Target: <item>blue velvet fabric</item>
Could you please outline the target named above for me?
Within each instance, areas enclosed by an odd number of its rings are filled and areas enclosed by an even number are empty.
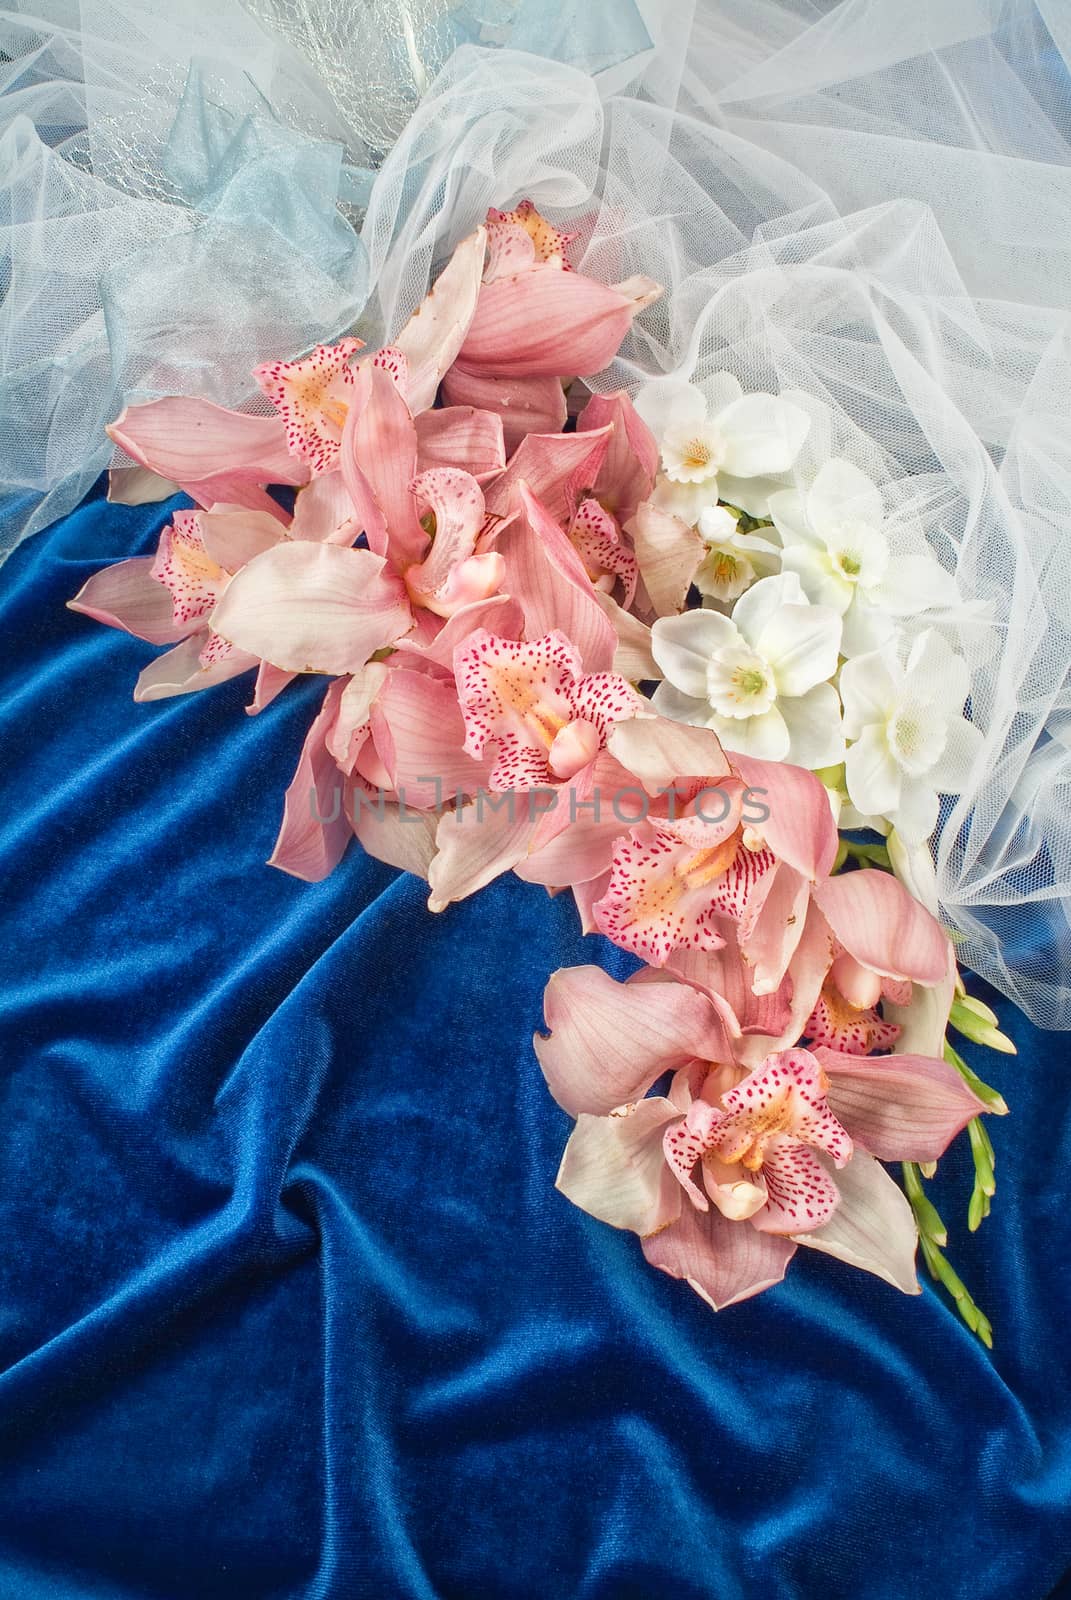
[[[420,885],[352,852],[325,885],[306,887],[263,865],[319,684],[297,684],[257,719],[242,715],[249,682],[139,708],[129,692],[149,647],[63,609],[88,574],[108,560],[150,549],[164,510],[107,508],[98,497],[15,553],[0,581],[2,973],[0,1167],[0,1591],[1,1600],[391,1600],[746,1600],[902,1600],[917,1593],[982,1600],[1042,1600],[1071,1564],[1071,1293],[1068,1286],[1071,1063],[1065,1036],[1038,1034],[1002,1005],[1019,1059],[984,1061],[1015,1113],[993,1127],[1000,1185],[992,1217],[974,1239],[964,1225],[969,1156],[961,1149],[944,1162],[935,1193],[955,1231],[951,1253],[997,1328],[991,1358],[929,1287],[919,1299],[804,1251],[782,1287],[720,1315],[643,1263],[637,1242],[578,1213],[552,1187],[568,1121],[548,1097],[529,1047],[547,974],[557,965],[619,957],[577,932],[571,904],[512,881],[433,918]]]

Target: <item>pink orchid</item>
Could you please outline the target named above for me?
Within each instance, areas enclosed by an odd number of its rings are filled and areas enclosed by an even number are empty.
[[[636,714],[642,702],[626,681],[609,672],[584,675],[579,653],[564,634],[556,630],[528,643],[511,642],[481,629],[455,657],[455,670],[466,733],[465,750],[474,757],[481,755],[486,744],[492,740],[498,753],[490,775],[490,786],[497,791],[522,790],[574,779],[592,764],[606,742],[610,724]]]
[[[557,1185],[573,1202],[605,1222],[640,1233],[648,1260],[671,1275],[683,1278],[717,1309],[779,1282],[798,1244],[817,1248],[875,1273],[908,1292],[918,1292],[914,1271],[916,1224],[904,1196],[880,1166],[882,1160],[934,1160],[982,1106],[957,1072],[939,1059],[908,1055],[868,1058],[827,1050],[779,1050],[750,1071],[734,1060],[740,1037],[727,1004],[690,986],[641,974],[622,985],[595,967],[555,973],[545,994],[548,1035],[534,1043],[551,1093],[577,1120],[563,1159]],[[666,1071],[674,1073],[668,1096],[650,1096],[649,1090]]]
[[[829,930],[833,960],[814,1009],[802,1030],[812,1045],[863,1054],[890,1049],[901,1036],[901,1024],[884,1014],[885,1007],[910,1007],[916,988],[932,990],[945,985],[951,961],[951,944],[934,917],[889,873],[869,869],[836,875],[815,886],[814,898]],[[934,1053],[939,1053],[949,1010],[946,1002],[939,1037],[930,1041]]]
[[[328,471],[337,465],[350,394],[356,380],[351,360],[363,344],[357,338],[345,338],[332,345],[317,345],[306,357],[293,361],[273,361],[254,368],[253,376],[275,407],[285,425],[288,448],[293,456],[308,463],[317,472]]]
[[[560,379],[597,372],[613,358],[635,315],[662,292],[650,279],[637,278],[609,287],[570,269],[565,253],[569,238],[544,219],[525,201],[512,213],[491,212],[486,229],[487,254],[483,278],[473,313],[444,386],[447,401],[495,409],[503,416],[509,444],[518,442],[530,429],[559,430],[566,419]]]

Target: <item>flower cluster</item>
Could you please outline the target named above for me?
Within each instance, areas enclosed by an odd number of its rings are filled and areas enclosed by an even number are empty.
[[[577,381],[606,367],[659,286],[639,277],[609,287],[573,269],[566,236],[524,202],[465,239],[393,345],[370,352],[353,336],[254,373],[275,414],[253,416],[178,397],[128,408],[109,431],[136,465],[113,471],[113,497],[138,501],[182,490],[193,504],[163,529],[155,555],[122,562],[90,578],[72,607],[166,649],[141,672],[134,698],[154,701],[256,671],[250,712],[259,713],[299,673],[328,680],[289,789],[272,864],[311,882],[331,872],[354,834],[371,855],[426,878],[436,912],[505,873],[574,895],[582,923],[643,963],[625,984],[592,965],[553,976],[537,1053],[552,1094],[575,1119],[557,1185],[590,1214],[640,1235],[647,1258],[721,1307],[778,1281],[799,1244],[821,1249],[912,1291],[922,1194],[912,1165],[907,1199],[881,1162],[933,1163],[966,1124],[992,1164],[979,1113],[1004,1107],[945,1047],[948,1019],[980,1016],[963,997],[949,940],[933,916],[886,867],[897,855],[849,853],[837,834],[838,805],[920,844],[935,824],[937,792],[954,792],[979,736],[964,716],[966,669],[934,627],[901,644],[897,620],[954,602],[951,581],[925,552],[892,561],[879,489],[846,461],[828,461],[802,489],[796,471],[810,414],[791,398],[749,394],[725,376],[709,392],[660,381],[637,396],[593,394]],[[922,1246],[942,1263],[931,1229]]]

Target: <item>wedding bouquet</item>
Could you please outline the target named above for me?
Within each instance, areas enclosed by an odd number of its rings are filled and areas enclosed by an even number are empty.
[[[156,552],[97,572],[70,605],[166,650],[140,673],[134,699],[156,701],[256,671],[249,712],[258,714],[300,673],[328,681],[288,791],[271,864],[310,882],[329,874],[354,835],[370,855],[427,879],[434,913],[507,873],[574,897],[584,931],[608,939],[637,963],[624,983],[593,964],[553,974],[534,1048],[553,1097],[575,1118],[557,1188],[594,1217],[639,1235],[647,1259],[721,1308],[779,1282],[799,1244],[820,1250],[916,1293],[915,1248],[987,1345],[991,1329],[942,1252],[947,1233],[923,1186],[951,1141],[967,1129],[976,1173],[967,1222],[977,1228],[994,1192],[994,1152],[981,1117],[1008,1109],[948,1042],[949,1029],[997,1050],[1011,1050],[988,1007],[967,995],[938,907],[931,846],[942,797],[959,795],[980,755],[968,669],[956,641],[974,614],[899,496],[829,449],[820,395],[747,392],[729,371],[696,386],[666,377],[607,395],[588,388],[662,290],[644,275],[606,285],[570,265],[571,236],[526,202],[498,212],[458,246],[417,313],[378,351],[348,336],[297,359],[267,359],[254,373],[272,414],[231,411],[203,399],[171,398],[128,407],[109,430],[127,463],[112,470],[111,498],[136,504],[182,491],[194,503],[165,526]]]

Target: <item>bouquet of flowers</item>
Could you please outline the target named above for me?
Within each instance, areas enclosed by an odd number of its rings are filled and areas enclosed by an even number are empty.
[[[272,414],[230,411],[204,400],[173,397],[127,408],[109,431],[129,463],[112,470],[112,498],[132,503],[186,493],[152,557],[129,559],[93,575],[71,606],[166,649],[140,673],[135,700],[169,698],[256,671],[250,713],[259,713],[299,674],[323,674],[328,684],[287,793],[272,865],[312,882],[331,872],[353,836],[374,857],[427,879],[434,913],[507,873],[574,897],[583,928],[631,954],[637,969],[622,983],[595,964],[553,974],[534,1048],[552,1095],[576,1120],[556,1180],[561,1192],[596,1218],[639,1235],[647,1259],[722,1309],[779,1281],[799,1244],[821,1250],[916,1293],[916,1247],[986,1344],[991,1330],[943,1253],[947,1233],[923,1186],[950,1142],[967,1129],[976,1173],[967,1222],[978,1227],[994,1193],[994,1153],[981,1117],[1008,1109],[948,1042],[949,1029],[997,1050],[1011,1050],[988,1007],[967,994],[938,909],[930,846],[941,796],[959,794],[979,754],[967,666],[955,644],[965,607],[920,529],[890,528],[884,487],[836,455],[804,474],[799,461],[822,404],[807,393],[747,394],[729,372],[697,388],[668,377],[608,396],[587,388],[661,289],[645,276],[607,286],[570,266],[570,236],[525,202],[500,212],[458,246],[423,304],[387,347],[370,351],[354,336],[255,369]]]

